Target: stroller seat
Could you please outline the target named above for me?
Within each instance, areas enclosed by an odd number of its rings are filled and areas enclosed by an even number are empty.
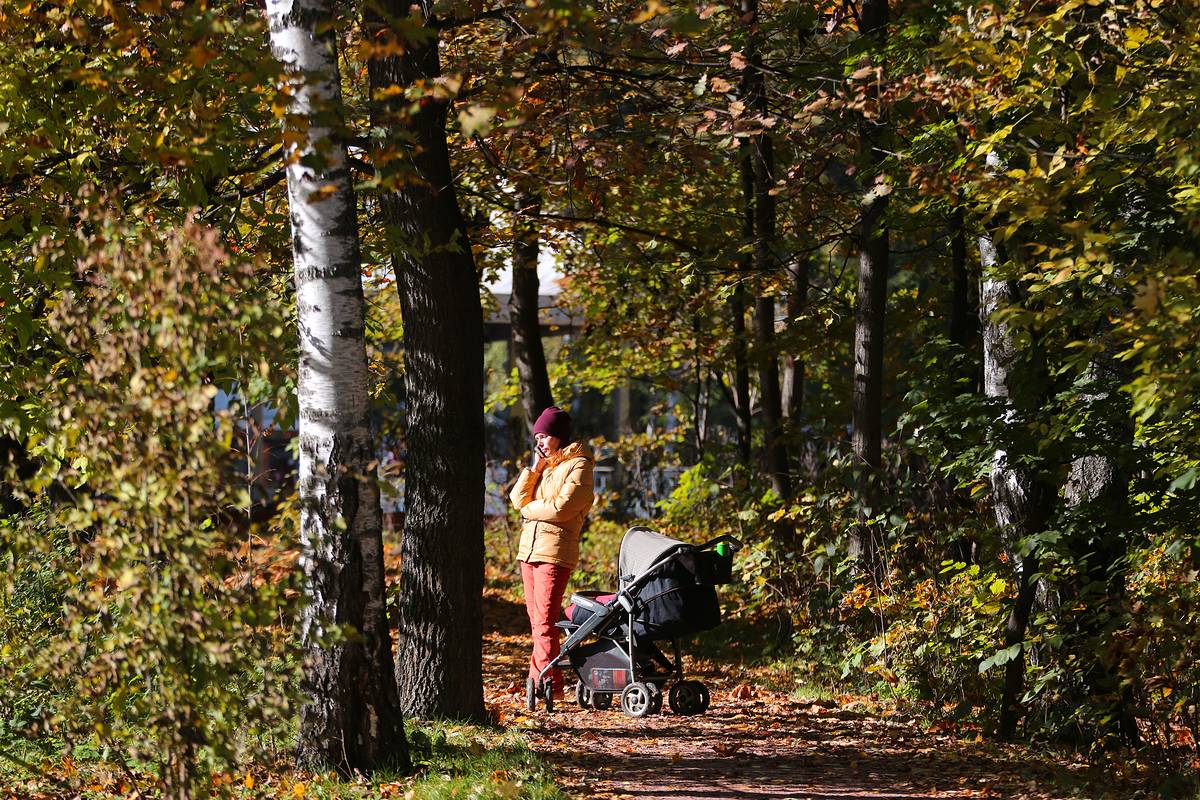
[[[596,606],[605,607],[617,597],[616,593],[609,593],[593,591],[583,591],[572,594],[571,603],[564,611],[564,620],[558,624],[560,628],[575,627],[582,624],[598,610]]]

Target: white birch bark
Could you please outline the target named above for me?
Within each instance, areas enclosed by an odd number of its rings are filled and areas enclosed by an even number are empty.
[[[284,86],[293,99],[284,122],[285,157],[292,236],[297,315],[300,340],[298,382],[301,525],[301,562],[308,600],[301,617],[307,701],[301,717],[299,755],[303,761],[328,764],[346,770],[366,770],[396,757],[399,716],[385,606],[379,491],[371,472],[375,454],[368,414],[368,375],[364,335],[365,317],[354,192],[341,130],[342,104],[330,0],[266,0],[272,52],[284,67]],[[358,633],[347,640],[329,643],[334,626],[352,626]]]
[[[1034,579],[1040,568],[1037,550],[1022,555],[1020,544],[1024,538],[1041,531],[1045,526],[1056,495],[1031,469],[1013,461],[1003,442],[998,442],[993,452],[991,479],[995,512],[1003,540],[1015,567],[1018,592],[1011,605],[1006,623],[1004,643],[1007,649],[1024,643],[1040,581]],[[1011,431],[1019,422],[1022,414],[1041,402],[1041,376],[1028,358],[1022,358],[1010,327],[999,319],[997,312],[1016,303],[1019,299],[1017,283],[998,274],[1001,258],[992,236],[985,232],[978,239],[983,278],[980,300],[980,311],[983,328],[984,390],[987,397],[1002,400],[998,429]],[[1014,735],[1023,712],[1020,699],[1024,691],[1025,664],[1028,655],[1023,647],[1005,663],[1000,712],[1000,736],[1006,740]],[[987,162],[990,169],[997,171],[1002,167],[999,157],[991,152]],[[1011,441],[1007,431],[999,438]]]
[[[1000,427],[1012,426],[1018,419],[1018,409],[1014,397],[1017,382],[1029,382],[1033,376],[1020,374],[1013,367],[1018,355],[1009,326],[998,318],[997,312],[1017,302],[1016,283],[996,275],[1000,262],[999,252],[990,233],[984,232],[978,239],[982,276],[980,303],[984,363],[983,386],[985,396],[1002,401]],[[1033,488],[1027,471],[1015,468],[1010,462],[1008,451],[998,444],[993,452],[991,477],[997,521],[1004,535],[1009,552],[1019,570],[1021,564],[1019,551],[1015,546],[1022,537],[1030,534],[1028,516]],[[993,152],[987,156],[988,169],[998,172],[1002,167],[999,157]]]

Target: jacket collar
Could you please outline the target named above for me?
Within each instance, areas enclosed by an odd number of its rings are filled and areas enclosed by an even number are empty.
[[[548,466],[553,467],[558,465],[568,460],[581,457],[590,460],[594,460],[593,452],[589,446],[584,442],[580,441],[570,443],[556,454],[548,459]]]

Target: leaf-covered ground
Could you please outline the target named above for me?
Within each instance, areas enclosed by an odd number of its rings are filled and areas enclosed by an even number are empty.
[[[668,711],[637,721],[616,710],[583,710],[566,701],[549,714],[540,708],[530,715],[524,711],[523,681],[528,653],[528,625],[521,601],[505,592],[489,589],[486,607],[485,684],[489,706],[502,725],[524,728],[533,748],[552,764],[561,786],[572,796],[693,800],[776,798],[824,798],[842,800],[930,798],[1130,796],[1138,793],[1146,772],[1131,764],[1124,775],[1092,766],[1072,751],[1002,745],[982,739],[977,725],[925,724],[871,698],[841,695],[830,698],[814,698],[757,688],[771,683],[761,671],[722,667],[717,661],[684,660],[690,675],[704,680],[712,689],[712,708],[702,717],[681,717]]]

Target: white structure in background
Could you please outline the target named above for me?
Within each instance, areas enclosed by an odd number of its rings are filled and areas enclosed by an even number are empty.
[[[560,293],[559,282],[563,277],[563,273],[560,268],[558,255],[544,240],[539,248],[538,271],[540,286],[540,295],[547,296],[554,296]],[[486,287],[493,295],[506,297],[511,294],[512,286],[512,273],[511,264],[507,264]]]

